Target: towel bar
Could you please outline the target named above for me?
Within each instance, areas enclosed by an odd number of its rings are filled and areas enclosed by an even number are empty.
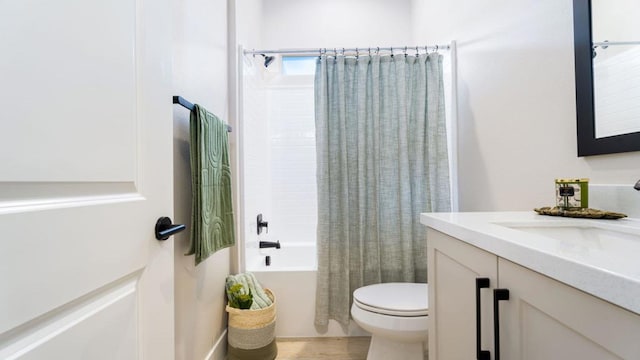
[[[182,97],[180,96],[173,96],[173,104],[178,104],[190,110],[191,112],[194,108],[194,104],[193,104]],[[227,130],[228,132],[232,132],[232,127],[228,125],[227,126]]]

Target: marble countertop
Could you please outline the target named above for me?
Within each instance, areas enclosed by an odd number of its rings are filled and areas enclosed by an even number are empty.
[[[531,212],[480,212],[458,213],[423,213],[420,218],[422,224],[550,277],[634,312],[640,314],[640,220],[636,219],[604,220],[578,219],[544,216]],[[528,228],[544,227],[548,228],[573,227],[596,228],[606,234],[610,230],[615,237],[595,236],[586,232],[584,236],[552,237],[524,231]]]

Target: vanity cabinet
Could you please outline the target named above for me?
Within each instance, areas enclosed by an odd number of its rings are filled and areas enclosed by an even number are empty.
[[[489,278],[489,288],[480,288],[479,293],[481,320],[480,324],[481,336],[481,348],[493,354],[493,341],[492,294],[490,289],[497,287],[498,273],[497,256],[436,231],[428,228],[427,239],[428,249],[429,317],[429,360],[468,359],[476,359],[476,319],[476,278]]]
[[[617,306],[445,234],[428,228],[429,305],[430,311],[429,360],[468,359],[477,359],[478,352],[476,298],[478,292],[480,323],[480,350],[489,352],[487,359],[496,359],[497,355],[504,360],[595,359],[640,359],[640,316]],[[508,300],[496,301],[498,312],[494,312],[494,292],[497,288],[508,291]],[[476,278],[489,278],[488,288],[476,289]],[[497,314],[499,337],[494,337],[494,318]],[[497,291],[504,296],[507,291]]]

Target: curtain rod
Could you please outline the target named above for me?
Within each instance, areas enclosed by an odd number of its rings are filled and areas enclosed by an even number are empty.
[[[255,55],[278,54],[284,55],[293,54],[308,54],[317,55],[329,53],[337,54],[354,53],[358,54],[369,53],[378,53],[382,51],[389,52],[396,52],[396,51],[410,54],[414,52],[427,51],[450,50],[450,44],[446,44],[444,45],[403,46],[381,47],[368,47],[346,48],[312,48],[290,49],[266,50],[245,50],[242,52],[246,55]]]

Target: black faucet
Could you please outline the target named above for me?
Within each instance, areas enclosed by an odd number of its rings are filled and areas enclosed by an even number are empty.
[[[263,217],[262,214],[258,214],[257,217],[257,234],[260,235],[262,231],[263,228],[266,229],[267,234],[268,232],[268,223],[267,221],[263,221]]]
[[[640,180],[638,180],[634,186],[634,189],[640,191]]]
[[[279,241],[275,242],[264,241],[260,241],[259,244],[259,248],[273,248],[280,249],[281,247]]]

